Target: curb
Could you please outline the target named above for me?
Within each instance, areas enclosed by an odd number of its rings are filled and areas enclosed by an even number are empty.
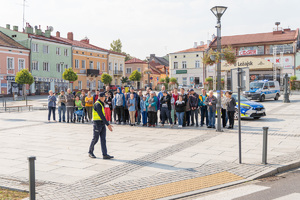
[[[256,174],[245,179],[220,185],[207,188],[199,190],[197,190],[181,194],[171,196],[158,199],[161,200],[173,200],[188,197],[199,194],[208,192],[225,188],[230,187],[236,185],[242,184],[243,183],[252,181],[257,179],[264,178],[275,175],[276,174],[281,173],[300,167],[300,160],[296,160],[298,161],[293,161],[288,163],[284,165],[282,165],[274,169],[272,166],[273,165],[269,165],[270,168],[265,170],[262,172]]]

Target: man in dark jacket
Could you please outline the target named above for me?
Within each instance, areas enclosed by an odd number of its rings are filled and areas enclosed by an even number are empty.
[[[205,99],[205,103],[207,106],[208,112],[209,124],[207,128],[215,128],[215,118],[216,110],[217,98],[213,95],[213,91],[211,91],[213,90],[209,91],[209,96]]]
[[[191,92],[190,99],[191,116],[191,122],[192,122],[191,126],[194,126],[195,125],[194,120],[195,118],[196,126],[197,127],[199,126],[198,121],[198,107],[199,95],[196,93],[195,93],[194,89],[191,89],[190,92]]]
[[[173,124],[171,116],[171,96],[167,93],[166,89],[164,92],[163,90],[163,95],[160,99],[160,105],[161,111],[160,109],[162,120],[162,124],[161,126],[163,127],[165,123],[166,119],[168,119],[170,123],[170,126],[173,127]]]
[[[180,95],[182,95],[183,100],[185,103],[186,105],[187,99],[187,94],[185,94],[185,90],[182,86],[182,88],[180,88]],[[186,125],[186,111],[184,106],[184,112],[183,110],[184,113],[183,122],[182,126],[185,127]]]

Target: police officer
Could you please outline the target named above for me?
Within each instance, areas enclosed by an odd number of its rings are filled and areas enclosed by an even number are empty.
[[[107,126],[110,131],[112,131],[113,126],[109,124],[105,117],[104,107],[105,93],[101,92],[98,96],[98,100],[95,102],[93,110],[93,137],[89,150],[89,157],[93,158],[97,158],[96,157],[93,152],[95,144],[98,142],[100,136],[103,159],[109,159],[114,158],[114,157],[107,154],[106,139],[106,129],[105,125]]]

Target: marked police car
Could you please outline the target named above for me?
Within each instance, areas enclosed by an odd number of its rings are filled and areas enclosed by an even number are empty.
[[[271,99],[278,100],[280,96],[280,89],[279,82],[277,81],[259,80],[261,81],[255,81],[250,83],[250,90],[248,91],[243,92],[244,96],[249,99],[254,100],[258,100],[262,102],[266,99]]]
[[[241,116],[241,118],[251,118],[258,119],[264,116],[266,116],[266,111],[263,105],[260,103],[248,100],[248,99],[241,95],[240,98]],[[239,118],[238,117],[238,97],[237,93],[233,93],[232,96],[236,101],[236,106],[235,119]]]

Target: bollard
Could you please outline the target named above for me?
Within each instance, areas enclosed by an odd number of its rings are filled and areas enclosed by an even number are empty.
[[[5,107],[5,113],[7,111],[6,104],[6,99],[4,103]]]
[[[267,145],[268,131],[269,127],[263,127],[263,149],[262,162],[263,164],[267,164]]]
[[[30,156],[29,158],[28,156],[29,164],[29,199],[31,200],[35,200],[35,163],[36,157],[34,156]]]

